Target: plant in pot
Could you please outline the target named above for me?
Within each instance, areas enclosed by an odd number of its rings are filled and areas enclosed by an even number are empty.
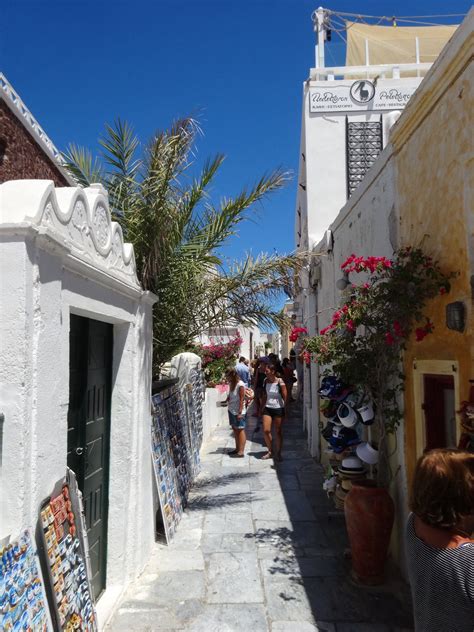
[[[417,341],[421,341],[433,331],[433,325],[423,313],[426,303],[437,295],[449,292],[451,274],[445,274],[436,262],[420,249],[407,247],[395,252],[393,258],[350,256],[341,266],[346,278],[355,273],[365,274],[365,283],[349,284],[343,303],[333,314],[331,323],[316,336],[304,340],[304,350],[316,362],[330,368],[330,372],[346,384],[364,392],[373,404],[375,418],[373,427],[378,444],[379,456],[376,481],[359,481],[354,483],[345,501],[345,513],[352,554],[353,574],[364,583],[378,583],[382,578],[394,516],[394,505],[387,488],[391,480],[388,439],[389,435],[395,432],[401,421],[400,397],[404,386],[404,378],[401,368],[401,358],[407,339],[414,331]]]

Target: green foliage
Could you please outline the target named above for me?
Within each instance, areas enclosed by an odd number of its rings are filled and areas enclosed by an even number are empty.
[[[353,284],[349,288],[347,298],[342,307],[334,312],[331,324],[314,337],[305,339],[304,348],[311,358],[322,365],[331,366],[330,370],[348,384],[360,387],[372,397],[376,406],[376,419],[379,432],[380,452],[384,450],[386,433],[394,433],[403,417],[399,407],[399,396],[404,387],[404,377],[400,369],[402,353],[406,346],[406,341],[413,332],[420,343],[433,329],[433,324],[424,316],[423,311],[428,301],[438,295],[448,292],[450,288],[449,280],[454,274],[445,274],[435,262],[421,250],[407,247],[395,253],[393,260],[371,257],[365,259],[352,255],[341,267],[346,274],[364,272],[369,274],[368,282],[358,285]]]
[[[240,223],[249,218],[249,209],[286,183],[289,175],[278,169],[259,179],[254,186],[243,190],[234,198],[225,198],[215,205],[208,196],[208,189],[224,160],[221,154],[207,161],[197,177],[190,177],[195,142],[200,130],[194,119],[186,118],[175,122],[169,130],[157,132],[146,146],[142,147],[130,126],[119,120],[112,126],[107,126],[101,141],[102,159],[93,159],[91,153],[72,145],[64,156],[67,168],[82,186],[87,186],[93,182],[101,182],[108,191],[113,218],[121,224],[125,237],[134,247],[138,276],[144,289],[155,293],[159,299],[154,307],[154,368],[157,373],[162,364],[191,344],[198,335],[213,327],[221,327],[230,323],[256,324],[264,327],[282,324],[283,316],[272,307],[273,300],[287,284],[292,271],[299,269],[303,257],[269,255],[247,256],[242,260],[225,265],[218,252],[229,238],[237,234]]]

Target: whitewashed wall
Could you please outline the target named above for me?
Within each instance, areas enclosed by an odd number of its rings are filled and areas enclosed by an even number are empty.
[[[0,374],[2,411],[5,415],[2,452],[0,538],[17,534],[22,527],[36,524],[41,502],[51,493],[54,483],[65,475],[67,463],[67,419],[69,399],[69,315],[74,314],[110,323],[114,326],[110,455],[107,575],[107,589],[98,602],[99,620],[105,620],[112,604],[128,582],[143,568],[154,542],[150,440],[152,309],[155,297],[141,290],[136,277],[133,249],[123,242],[120,228],[111,222],[106,192],[101,187],[55,189],[51,181],[13,181],[0,186],[0,262],[2,273],[0,288],[1,319],[0,324]]]
[[[387,142],[389,130],[400,114],[397,110],[378,110],[368,109],[364,112],[349,111],[317,113],[310,112],[310,90],[316,86],[327,85],[328,91],[348,81],[333,81],[321,82],[309,81],[304,84],[303,95],[303,118],[297,201],[296,230],[296,243],[305,248],[311,248],[322,239],[325,232],[347,201],[346,154],[346,118],[351,122],[375,122],[382,118],[383,140],[384,147]],[[405,78],[395,82],[413,89],[421,82],[421,78]],[[392,80],[378,79],[377,89],[389,88],[394,84]],[[298,217],[298,209],[301,209],[301,218]]]

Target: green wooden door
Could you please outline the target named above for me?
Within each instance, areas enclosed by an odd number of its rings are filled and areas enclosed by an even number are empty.
[[[105,588],[106,578],[108,491],[110,423],[111,381],[113,329],[110,324],[71,315],[70,338],[70,397],[68,417],[68,465],[77,475],[78,483],[83,495],[90,554],[94,595],[96,600]]]

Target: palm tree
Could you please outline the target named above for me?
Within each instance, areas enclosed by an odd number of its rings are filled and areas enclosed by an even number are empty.
[[[206,192],[223,162],[224,156],[218,155],[206,162],[198,177],[189,176],[199,126],[192,118],[185,118],[175,122],[169,130],[159,131],[141,151],[140,144],[130,125],[119,120],[112,126],[107,125],[104,136],[99,141],[102,148],[101,158],[94,158],[89,151],[71,144],[64,156],[66,166],[80,185],[87,186],[95,182],[101,182],[108,190],[113,219],[121,224],[126,239],[134,245],[138,276],[144,289],[154,292],[159,298],[154,308],[154,366],[155,372],[175,354],[190,345],[197,336],[210,328],[223,327],[230,322],[267,326],[282,323],[282,314],[273,307],[273,300],[288,283],[288,276],[301,265],[299,257],[261,254],[256,257],[250,256],[226,266],[219,254],[220,249],[231,236],[236,234],[240,223],[249,218],[248,209],[285,184],[289,175],[278,169],[264,176],[251,188],[242,190],[235,198],[227,198],[214,205]]]

